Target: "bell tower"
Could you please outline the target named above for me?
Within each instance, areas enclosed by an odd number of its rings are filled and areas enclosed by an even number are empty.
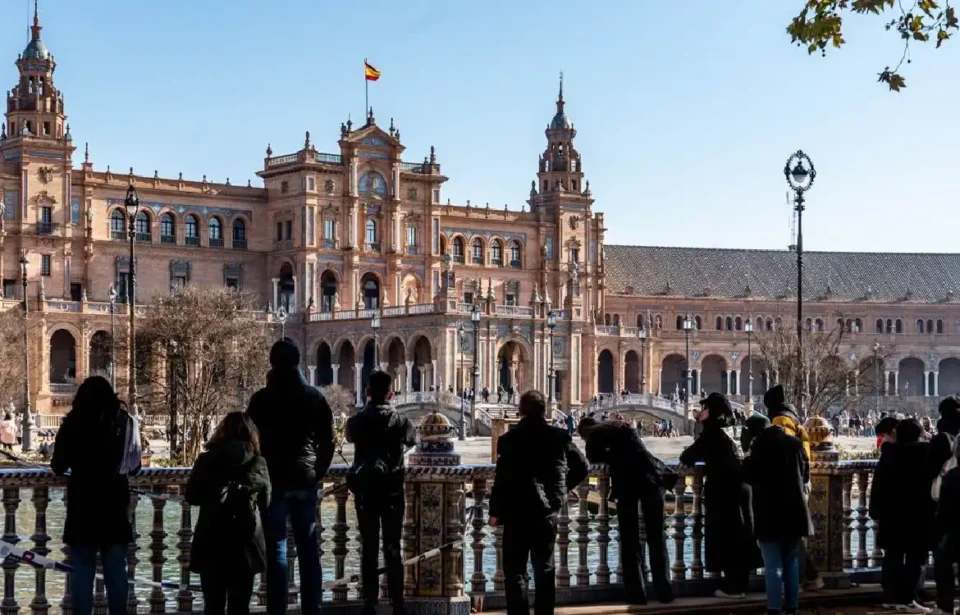
[[[538,183],[537,189],[542,196],[552,193],[564,193],[579,194],[584,190],[582,168],[580,155],[576,150],[573,143],[576,133],[574,126],[570,123],[565,113],[565,102],[563,96],[563,76],[561,72],[558,97],[556,101],[556,113],[546,129],[547,147],[539,160]]]

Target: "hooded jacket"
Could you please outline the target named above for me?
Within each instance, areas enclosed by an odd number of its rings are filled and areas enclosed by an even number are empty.
[[[808,460],[812,459],[809,434],[802,425],[793,406],[785,402],[785,393],[782,385],[777,385],[764,393],[764,404],[767,409],[768,415],[773,425],[781,426],[787,434],[799,439]]]
[[[771,424],[752,443],[749,456],[745,458],[743,464],[745,480],[752,486],[752,504],[754,519],[754,536],[762,542],[796,540],[813,534],[813,526],[805,496],[805,486],[809,479],[809,463],[799,439],[786,433],[783,427]]]
[[[255,454],[249,444],[236,440],[227,440],[216,444],[197,458],[186,487],[186,502],[200,507],[190,553],[190,571],[200,574],[214,571],[249,576],[265,571],[266,566],[266,549],[261,517],[269,502],[271,489],[266,460],[261,456]],[[236,482],[247,488],[257,507],[256,526],[253,538],[245,542],[231,541],[223,545],[217,539],[214,525],[216,517],[215,508],[219,505],[221,490],[229,482]]]
[[[402,494],[404,478],[404,453],[417,443],[417,432],[409,418],[396,412],[388,406],[379,406],[369,402],[361,411],[347,419],[345,434],[347,441],[353,443],[355,447],[353,466],[355,468],[370,460],[379,459],[385,464],[390,475],[388,482],[387,493],[375,494],[384,497]],[[369,496],[374,494],[360,494]]]
[[[275,492],[280,493],[315,487],[329,469],[334,451],[334,436],[332,412],[323,395],[314,387],[307,385],[298,367],[274,368],[268,374],[266,387],[256,392],[251,399],[247,412],[259,430],[262,454],[268,464],[271,484]]]
[[[882,445],[880,458],[876,466],[870,492],[869,516],[880,524],[877,543],[880,548],[906,550],[913,549],[926,550],[932,547],[936,506],[931,497],[931,480],[924,477],[929,462],[930,442],[889,442]]]

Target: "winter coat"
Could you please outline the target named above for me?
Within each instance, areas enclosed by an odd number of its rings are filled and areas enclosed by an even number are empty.
[[[330,466],[334,451],[334,436],[332,412],[323,395],[314,387],[307,385],[298,368],[284,370],[270,370],[266,387],[256,392],[251,399],[247,412],[259,430],[262,454],[268,465],[273,492],[279,494],[302,489],[314,488],[323,478]]]
[[[944,476],[941,483],[940,497],[937,506],[935,527],[938,535],[950,537],[954,544],[960,544],[960,467],[955,467]]]
[[[954,441],[960,431],[960,416],[948,415],[941,418],[937,423],[937,434],[930,440],[930,457],[928,467],[928,472],[932,481],[941,471],[944,464],[953,454],[952,450]]]
[[[680,461],[683,465],[692,466],[698,463],[704,463],[705,481],[703,492],[704,502],[704,529],[706,570],[721,571],[730,567],[725,564],[732,559],[737,560],[747,553],[751,556],[751,563],[760,564],[760,554],[752,537],[753,527],[753,514],[751,504],[751,488],[744,483],[740,456],[733,441],[718,424],[705,424],[702,432],[695,442],[680,454]]]
[[[805,486],[809,479],[809,463],[799,439],[786,433],[782,426],[772,425],[761,433],[752,443],[749,455],[743,460],[744,479],[752,488],[752,498],[754,534],[758,541],[765,542],[796,540],[813,534],[813,526],[805,495]]]
[[[416,430],[409,418],[394,411],[388,406],[379,406],[368,403],[361,411],[347,419],[345,434],[347,441],[354,444],[354,469],[370,459],[380,459],[386,466],[390,476],[386,481],[385,492],[378,495],[387,496],[402,493],[404,481],[404,455],[407,450],[415,445],[417,440]]]
[[[933,530],[936,506],[931,497],[932,478],[929,474],[930,442],[896,443],[882,445],[880,458],[875,469],[870,495],[869,516],[880,524],[876,543],[883,549],[930,549],[933,545]]]
[[[72,411],[64,418],[56,437],[51,469],[58,475],[65,475],[68,471],[66,518],[62,542],[71,546],[106,546],[131,543],[132,539],[132,508],[127,475],[119,473],[125,452],[126,431],[134,424],[127,412],[121,409],[114,417],[91,418]]]
[[[255,454],[249,444],[236,440],[227,440],[216,444],[197,458],[186,487],[186,501],[192,505],[200,507],[192,543],[190,557],[190,571],[200,574],[212,572],[221,573],[229,578],[249,576],[262,572],[266,569],[266,552],[262,518],[270,499],[271,486],[266,460],[262,456]],[[221,545],[215,525],[222,489],[229,482],[236,482],[248,489],[252,500],[256,505],[256,527],[252,538],[242,542],[234,540]]]
[[[544,421],[533,418],[522,418],[518,425],[500,437],[497,443],[498,456],[494,484],[491,491],[489,515],[507,523],[546,517],[559,511],[569,492],[583,481],[588,475],[588,468],[584,457],[565,430],[548,425]]]
[[[654,494],[658,497],[662,497],[661,489],[672,489],[677,480],[677,474],[647,450],[637,430],[624,423],[616,422],[603,422],[594,427],[586,442],[586,454],[591,463],[607,464],[612,482],[610,497],[615,500],[622,499],[636,499],[640,497]]]

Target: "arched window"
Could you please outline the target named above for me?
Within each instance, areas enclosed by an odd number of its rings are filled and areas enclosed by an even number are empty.
[[[924,332],[924,322],[921,318],[916,321],[916,333],[921,334]]]
[[[683,317],[679,315],[676,318],[676,329],[678,330],[682,330],[683,328]]]
[[[934,332],[933,324],[933,320],[932,319],[928,319],[926,325],[926,331],[929,335],[930,334]]]
[[[729,331],[733,330],[733,320],[730,316],[726,317],[725,326],[726,324],[726,330]]]
[[[460,264],[464,263],[464,242],[463,238],[458,236],[453,239],[453,261]]]
[[[840,330],[844,330],[844,321],[842,318],[838,318],[837,321],[837,325]],[[851,327],[851,322],[848,318],[846,327],[845,331],[849,331]]]
[[[695,327],[698,331],[702,329],[702,320],[700,316],[698,315],[699,316],[695,316],[694,323],[695,323]]]
[[[174,216],[168,212],[161,215],[160,219],[161,241],[162,243],[175,244],[176,240],[175,223]]]
[[[896,319],[896,333],[902,333],[903,331],[902,320],[900,319]]]
[[[222,240],[222,224],[219,218],[214,217],[209,220],[208,225],[208,238],[211,240]]]
[[[824,329],[824,323],[822,319],[819,318],[815,320],[815,331],[822,332]]]
[[[151,241],[150,216],[147,212],[141,211],[137,213],[135,220],[136,236],[137,241],[143,242],[147,242]]]
[[[110,222],[111,238],[115,240],[123,240],[125,232],[125,216],[120,209],[115,209],[111,214]]]
[[[382,197],[386,196],[386,182],[382,176],[375,172],[368,172],[361,177],[359,183],[359,193],[365,195],[376,195]]]
[[[200,246],[199,229],[199,222],[196,216],[192,214],[188,214],[185,219],[185,242],[187,245]]]
[[[447,253],[447,241],[446,236],[440,234],[439,241],[439,254],[443,255]]]
[[[764,329],[764,322],[762,317],[758,317],[756,320],[756,331],[763,331]]]
[[[514,268],[522,268],[521,253],[521,248],[519,243],[515,240],[510,243],[510,266]]]
[[[768,331],[772,331],[773,329],[773,320],[768,318],[766,321],[766,330]]]
[[[377,234],[376,221],[372,219],[368,219],[366,222],[365,229],[366,242],[369,244],[377,243]]]
[[[614,314],[614,326],[618,326],[617,327],[621,326],[621,318],[619,314]]]
[[[735,319],[735,330],[739,331],[742,330],[743,322],[741,317],[738,315]]]
[[[877,319],[876,322],[876,333],[883,333],[883,320],[881,319]]]
[[[936,322],[936,333],[941,334],[944,332],[943,327],[943,321],[939,319]]]
[[[245,220],[240,219],[235,219],[232,226],[233,236],[233,240],[232,244],[234,249],[246,249],[247,245]]]
[[[886,333],[891,334],[889,333],[893,333],[893,322],[891,319],[887,319],[886,322]]]
[[[782,327],[782,318],[779,317],[775,319],[774,324],[774,328],[779,331]]]
[[[643,328],[644,326],[644,318],[643,314],[637,314],[636,319],[636,324],[637,328]]]
[[[604,325],[606,326],[610,326],[611,324],[611,318],[610,314],[604,314]]]
[[[718,331],[723,329],[723,321],[722,317],[718,316],[716,318],[716,330],[719,330]]]
[[[858,318],[856,319],[855,320],[855,332],[859,332],[863,331],[863,323],[862,319]]]
[[[491,246],[491,264],[494,266],[501,267],[503,264],[503,248],[502,243],[498,240],[494,240]]]
[[[472,242],[472,263],[474,264],[483,265],[483,243],[479,238],[475,238]]]

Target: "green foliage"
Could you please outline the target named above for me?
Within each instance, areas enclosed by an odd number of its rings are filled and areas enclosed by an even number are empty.
[[[906,87],[905,78],[898,72],[904,62],[910,63],[910,43],[927,43],[934,39],[937,49],[952,36],[952,32],[960,28],[960,22],[949,0],[915,0],[911,3],[897,0],[806,0],[802,9],[787,28],[792,42],[805,47],[810,55],[818,51],[824,56],[828,47],[841,48],[846,42],[843,36],[843,20],[845,14],[880,16],[889,11],[895,12],[894,17],[885,23],[885,29],[896,33],[903,44],[903,53],[898,63],[892,68],[888,66],[878,74],[878,81],[886,84],[891,91],[899,91]]]

